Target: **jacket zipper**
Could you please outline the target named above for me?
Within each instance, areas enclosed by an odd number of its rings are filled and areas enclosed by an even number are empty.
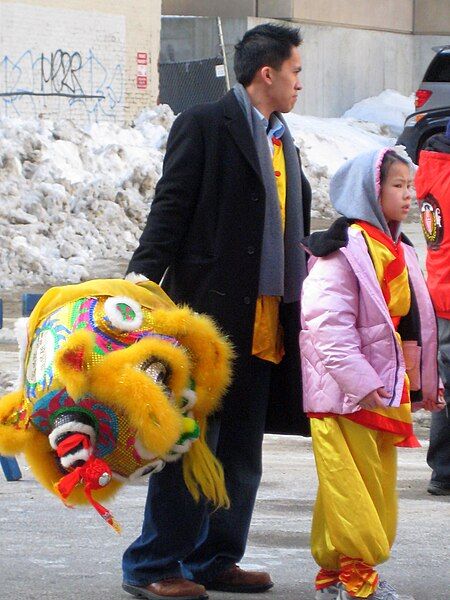
[[[396,365],[394,382],[394,386],[391,399],[388,406],[392,406],[395,396],[395,392],[398,380],[399,361],[399,357],[397,344],[397,340],[394,332],[391,329],[391,334],[393,339],[395,351],[396,361]],[[355,268],[354,258],[351,253],[344,252],[343,253],[349,263],[352,267],[357,278],[359,284],[359,279],[358,274],[360,270],[358,262],[356,261],[357,268]],[[386,313],[385,307],[381,305],[378,301],[378,295],[376,295],[377,301],[382,314]],[[387,321],[392,323],[389,315],[389,321],[387,318]]]
[[[393,338],[395,351],[396,359],[396,365],[394,383],[393,391],[392,393],[392,397],[389,403],[389,406],[392,406],[394,400],[397,383],[398,379],[399,363],[398,346],[397,339],[394,333],[391,332]]]

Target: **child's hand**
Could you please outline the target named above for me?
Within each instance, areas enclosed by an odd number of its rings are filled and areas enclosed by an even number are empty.
[[[363,408],[367,409],[380,407],[381,408],[385,408],[385,404],[382,400],[382,398],[389,398],[390,396],[383,387],[381,387],[371,392],[361,399],[358,404]]]
[[[423,409],[433,412],[438,412],[444,409],[446,405],[446,402],[444,396],[444,390],[439,388],[438,394],[436,399],[424,398],[423,405]]]

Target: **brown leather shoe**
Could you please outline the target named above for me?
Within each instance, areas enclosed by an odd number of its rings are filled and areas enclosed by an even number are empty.
[[[183,578],[171,578],[158,581],[150,584],[145,587],[136,586],[123,582],[122,587],[125,591],[138,598],[150,600],[169,600],[173,599],[180,600],[207,600],[208,596],[204,586]]]
[[[274,586],[269,573],[256,571],[244,570],[234,564],[233,566],[222,572],[211,581],[205,583],[206,590],[211,590],[236,593],[255,593],[267,591]]]

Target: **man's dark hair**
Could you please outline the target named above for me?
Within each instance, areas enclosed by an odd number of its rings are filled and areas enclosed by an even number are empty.
[[[293,47],[298,47],[302,41],[302,37],[299,28],[293,28],[281,25],[266,23],[255,27],[245,33],[241,41],[235,45],[234,68],[237,81],[244,86],[248,86],[253,80],[258,70],[264,66],[269,66],[277,70],[281,68],[282,63],[289,58]]]

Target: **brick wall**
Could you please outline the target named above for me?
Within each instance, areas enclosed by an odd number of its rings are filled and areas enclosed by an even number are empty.
[[[67,117],[81,123],[111,119],[119,123],[129,122],[142,108],[156,103],[158,92],[158,72],[157,67],[160,39],[161,0],[26,0],[16,2],[0,1],[0,116],[36,117],[42,114],[50,118]]]

